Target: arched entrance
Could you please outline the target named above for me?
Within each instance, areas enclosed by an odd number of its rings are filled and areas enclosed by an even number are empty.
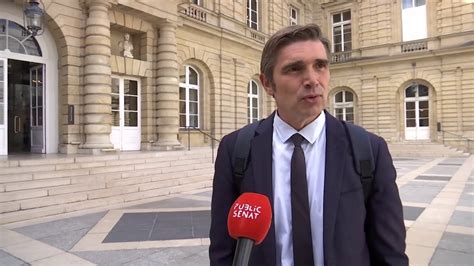
[[[429,90],[426,86],[419,84],[414,84],[405,89],[404,93],[405,97],[404,103],[405,119],[405,138],[408,140],[424,140],[430,138],[430,121]]]
[[[23,153],[56,153],[58,148],[58,108],[57,85],[57,52],[55,43],[50,33],[46,30],[43,35],[35,38],[28,33],[22,25],[22,8],[12,3],[1,3],[0,8],[0,146],[0,155]]]

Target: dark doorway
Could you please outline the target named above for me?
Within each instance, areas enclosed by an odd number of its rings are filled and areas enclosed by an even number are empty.
[[[30,69],[31,69],[42,64],[9,59],[8,62],[8,154],[31,152],[31,119],[32,115],[31,100],[31,78]]]

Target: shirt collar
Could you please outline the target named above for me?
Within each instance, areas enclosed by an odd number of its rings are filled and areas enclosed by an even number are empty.
[[[298,133],[302,135],[308,142],[312,144],[320,137],[325,125],[325,113],[323,110],[318,117],[299,131],[297,131],[291,126],[284,121],[279,117],[278,112],[276,112],[274,120],[274,128],[276,131],[277,135],[282,143],[285,143],[293,134]]]

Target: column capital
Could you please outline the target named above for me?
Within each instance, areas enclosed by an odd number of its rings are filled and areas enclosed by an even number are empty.
[[[114,2],[117,2],[114,0],[85,0],[85,3],[87,7],[98,6],[104,6],[108,8],[110,8]]]
[[[165,27],[170,28],[174,28],[175,30],[178,26],[178,25],[176,21],[171,21],[173,20],[166,19],[165,22],[161,23],[159,26],[160,29]]]

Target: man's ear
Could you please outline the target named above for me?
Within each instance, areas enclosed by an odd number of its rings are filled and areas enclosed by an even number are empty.
[[[268,95],[273,96],[274,92],[273,88],[272,83],[262,72],[259,77],[262,85],[263,85],[264,88]]]

